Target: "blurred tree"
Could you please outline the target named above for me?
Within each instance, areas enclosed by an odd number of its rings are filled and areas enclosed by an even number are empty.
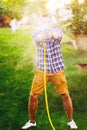
[[[87,53],[87,0],[82,1],[84,2],[81,1],[81,2],[78,0],[73,0],[73,1],[68,7],[69,10],[72,10],[72,18],[67,20],[66,23],[67,23],[67,27],[69,30],[73,35],[75,39],[76,43],[78,49],[83,52],[84,51],[86,51]]]
[[[73,34],[87,34],[87,0],[83,0],[85,1],[82,3],[79,2],[79,0],[73,0],[73,1],[68,7],[68,9],[72,10],[72,16],[73,14],[72,18],[67,20],[66,23],[70,23],[66,25],[69,25],[67,26]]]
[[[16,0],[0,0],[0,14],[4,16],[9,16],[7,17],[13,18],[11,17],[20,18],[22,16],[24,9],[28,2],[28,0],[23,1],[19,0],[18,1]]]
[[[23,0],[25,1],[19,0],[0,0],[0,19],[1,19],[0,21],[3,27],[5,24],[3,23],[6,23],[6,25],[8,24],[4,21],[7,21],[8,18],[12,19],[13,18],[21,19],[23,16],[30,16],[31,18],[32,14],[36,13],[34,14],[39,15],[40,15],[47,10],[45,10],[45,5],[47,1],[48,0],[37,0],[39,1],[35,0]]]
[[[24,12],[25,14],[29,14],[29,15],[33,13],[37,13],[35,14],[41,13],[45,11],[45,5],[47,1],[48,0],[37,0],[39,1],[35,0],[34,1],[32,0],[23,0],[25,1],[19,0],[0,0],[0,14],[2,14],[2,15],[11,17],[20,18],[22,15],[23,17]]]

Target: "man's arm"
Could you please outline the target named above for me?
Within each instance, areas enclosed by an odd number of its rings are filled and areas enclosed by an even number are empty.
[[[41,42],[45,41],[43,40],[52,39],[50,38],[57,40],[59,40],[60,41],[62,37],[63,33],[60,29],[51,29],[47,30],[39,31],[33,34],[33,37],[36,43]]]

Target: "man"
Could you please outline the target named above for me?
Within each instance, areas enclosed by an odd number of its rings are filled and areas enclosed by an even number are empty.
[[[73,112],[72,103],[71,99],[69,95],[67,83],[66,78],[64,72],[64,65],[61,52],[61,43],[62,33],[63,35],[62,30],[51,27],[50,28],[46,26],[44,27],[47,27],[42,30],[35,33],[34,34],[33,36],[36,43],[37,43],[38,55],[38,62],[37,69],[32,85],[30,94],[29,109],[30,115],[30,119],[22,128],[22,129],[26,129],[32,127],[36,127],[36,122],[35,118],[36,114],[36,110],[38,105],[38,96],[43,93],[44,89],[44,40],[46,43],[46,83],[50,82],[49,81],[53,82],[53,83],[56,88],[58,95],[59,93],[63,101],[67,116],[69,121],[67,125],[70,126],[71,129],[77,129],[76,123],[73,120],[72,114]],[[47,24],[47,21],[46,22]]]

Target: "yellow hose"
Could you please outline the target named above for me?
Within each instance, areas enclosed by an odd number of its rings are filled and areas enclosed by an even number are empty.
[[[46,107],[48,118],[48,119],[53,130],[56,130],[54,126],[53,125],[50,115],[48,103],[47,93],[46,86],[46,43],[44,43],[44,85],[45,97]]]

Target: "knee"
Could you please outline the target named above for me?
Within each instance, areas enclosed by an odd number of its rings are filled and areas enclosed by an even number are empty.
[[[62,94],[61,96],[64,102],[65,101],[70,100],[70,98],[69,94]]]
[[[38,95],[31,92],[30,95],[30,100],[33,102],[37,100],[38,99]]]

